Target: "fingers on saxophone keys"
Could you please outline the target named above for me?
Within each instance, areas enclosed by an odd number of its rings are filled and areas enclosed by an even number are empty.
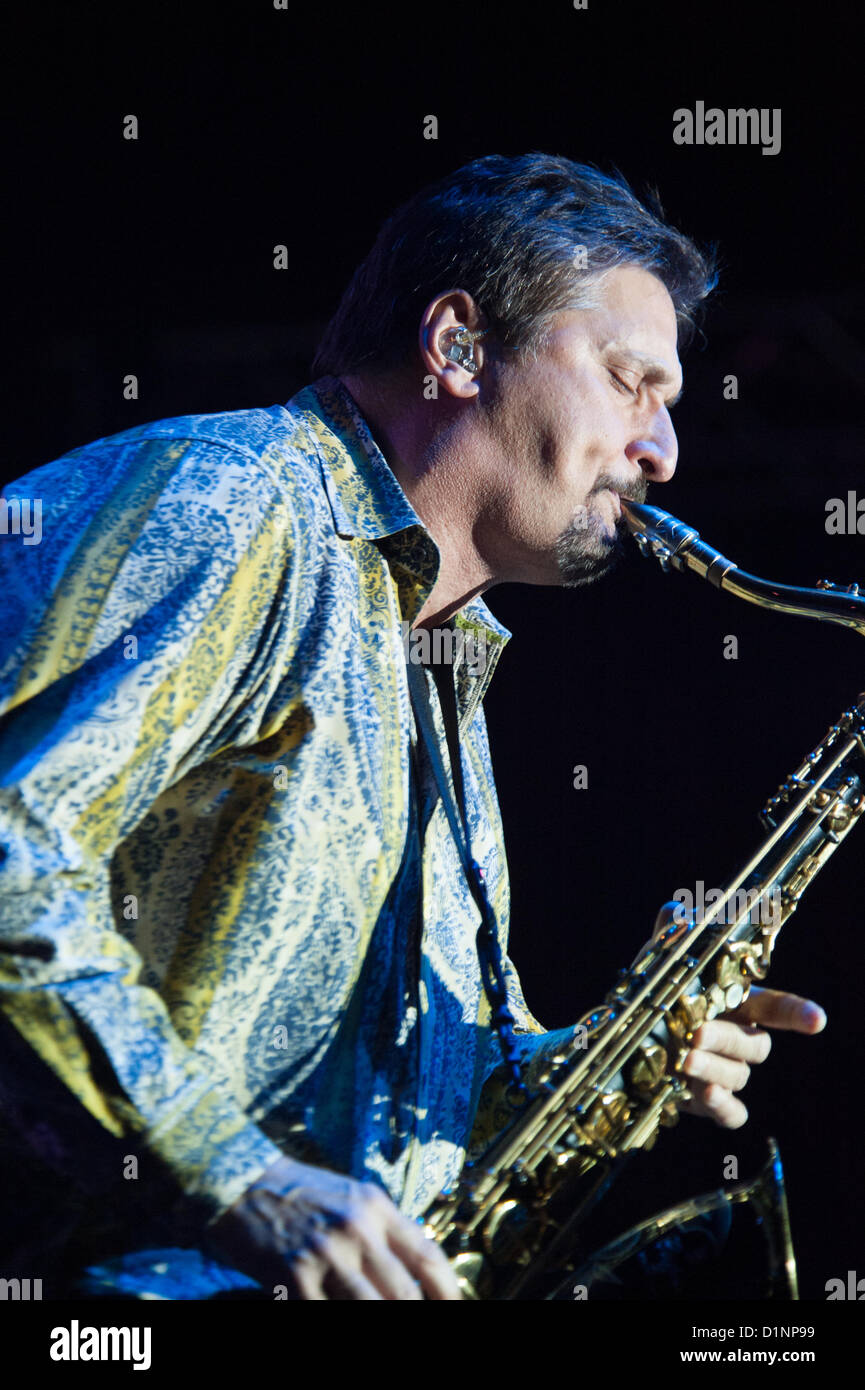
[[[726,1088],[716,1083],[707,1084],[700,1082],[693,1082],[693,1099],[680,1107],[686,1113],[713,1119],[719,1126],[729,1129],[736,1129],[742,1127],[748,1119],[748,1112],[745,1106]]]
[[[716,1085],[730,1092],[742,1090],[746,1086],[750,1076],[750,1068],[747,1063],[706,1051],[692,1050],[685,1058],[682,1069],[683,1074],[690,1080],[701,1080],[710,1087]]]
[[[775,990],[752,988],[749,997],[739,1008],[727,1015],[732,1021],[759,1025],[807,1034],[814,1034],[822,1031],[827,1021],[825,1011],[815,1002],[794,994]]]
[[[694,1034],[692,1040],[694,1048],[751,1064],[757,1064],[765,1061],[771,1051],[772,1041],[769,1033],[753,1026],[745,1026],[725,1020],[716,1019],[702,1025]]]

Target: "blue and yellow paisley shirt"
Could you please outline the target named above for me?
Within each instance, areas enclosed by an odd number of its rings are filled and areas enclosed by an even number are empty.
[[[5,497],[41,501],[39,543],[9,533],[0,538],[0,1007],[6,1022],[89,1117],[129,1155],[153,1156],[214,1219],[284,1151],[382,1184],[407,1214],[419,1214],[504,1114],[498,1041],[491,1032],[474,943],[478,920],[432,779],[418,749],[406,678],[406,633],[436,578],[439,555],[341,382],[325,377],[282,406],[158,421],[79,448],[12,484]],[[478,598],[456,615],[455,675],[470,833],[505,941],[508,923],[507,872],[481,700],[508,634]],[[529,1014],[508,961],[511,1002],[527,1063],[559,1044]],[[22,1152],[40,1148],[39,1124],[21,1136]],[[446,750],[435,684],[429,679],[437,732]]]

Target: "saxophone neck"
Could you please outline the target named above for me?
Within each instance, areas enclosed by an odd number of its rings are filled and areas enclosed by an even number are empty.
[[[746,601],[762,607],[850,627],[865,635],[865,597],[859,596],[858,585],[852,584],[847,589],[822,580],[815,589],[775,583],[744,571],[701,538],[696,530],[659,508],[621,498],[624,520],[643,554],[657,559],[664,570],[692,571],[718,588]]]

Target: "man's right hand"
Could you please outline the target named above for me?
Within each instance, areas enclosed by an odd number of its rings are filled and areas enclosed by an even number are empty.
[[[269,1168],[210,1229],[214,1242],[237,1267],[265,1286],[285,1285],[291,1297],[304,1300],[459,1300],[461,1295],[455,1275],[438,1245],[424,1234],[420,1226],[403,1215],[381,1188],[285,1157]]]

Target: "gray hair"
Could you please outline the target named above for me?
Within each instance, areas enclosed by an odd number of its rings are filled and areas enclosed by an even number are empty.
[[[617,266],[637,265],[658,277],[672,297],[683,347],[695,326],[697,307],[718,283],[714,249],[704,252],[682,233],[666,223],[657,193],[651,189],[641,203],[619,171],[607,175],[592,166],[540,152],[514,157],[491,155],[476,160],[415,194],[384,223],[369,254],[358,267],[320,343],[312,366],[315,375],[389,370],[412,361],[422,310],[438,294],[458,288],[470,294],[488,321],[490,333],[502,348],[535,352],[542,345],[550,318],[563,309],[593,307],[604,276]]]

